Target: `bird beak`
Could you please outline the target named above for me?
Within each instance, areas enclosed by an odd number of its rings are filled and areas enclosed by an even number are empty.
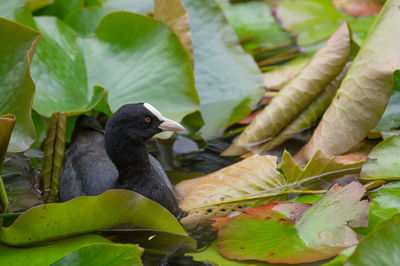
[[[164,118],[162,123],[160,124],[159,128],[164,131],[183,131],[186,129],[183,126],[176,122],[167,118]]]

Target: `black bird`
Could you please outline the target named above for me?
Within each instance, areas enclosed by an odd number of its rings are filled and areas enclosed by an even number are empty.
[[[107,123],[104,135],[101,127],[97,120],[92,117],[83,116],[79,118],[76,124],[73,136],[73,141],[66,154],[63,168],[60,177],[60,200],[65,201],[75,197],[86,195],[98,195],[111,188],[119,188],[132,190],[139,193],[148,198],[152,199],[166,208],[179,219],[184,213],[178,207],[172,186],[160,164],[154,157],[149,154],[146,148],[146,141],[152,138],[155,134],[165,131],[181,131],[185,129],[178,123],[162,116],[158,110],[148,103],[126,104],[113,114]]]

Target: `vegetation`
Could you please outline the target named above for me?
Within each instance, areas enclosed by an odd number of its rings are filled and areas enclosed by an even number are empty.
[[[270,265],[275,263],[333,265],[399,265],[400,195],[400,34],[400,0],[266,0],[262,1],[194,0],[39,0],[13,0],[0,3],[0,211],[0,262],[6,265],[69,265],[73,264],[138,265],[157,265],[168,260],[171,265]],[[64,203],[58,203],[59,175],[77,117],[82,114],[94,116],[103,124],[123,104],[148,101],[169,118],[182,122],[187,130],[171,139],[164,135],[152,140],[149,149],[157,154],[174,186],[179,205],[188,214],[179,221],[163,207],[133,191],[113,189],[97,196],[76,198]]]

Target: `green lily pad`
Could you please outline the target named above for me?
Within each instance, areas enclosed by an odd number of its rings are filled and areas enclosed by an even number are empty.
[[[375,230],[368,235],[360,242],[355,251],[349,258],[345,263],[346,266],[357,265],[400,265],[400,238],[398,237],[400,233],[400,224],[397,222],[394,223],[388,223],[388,225],[382,227]]]
[[[400,55],[398,51],[400,47],[400,32],[396,30],[399,25],[400,28],[400,0],[388,0],[376,20],[370,31],[368,36],[353,62],[335,97],[332,102],[315,131],[311,140],[305,147],[305,158],[307,159],[318,149],[322,150],[330,156],[343,154],[361,142],[376,125],[384,112],[389,99],[393,83],[393,72],[400,68]]]
[[[33,12],[44,7],[49,5],[52,4],[53,0],[15,0],[11,1],[1,1],[0,6],[0,16],[4,16],[9,14],[13,10],[17,8],[25,6],[29,8],[29,10]]]
[[[292,41],[292,37],[288,33],[284,31],[274,17],[269,4],[261,1],[259,2],[250,1],[244,3],[230,4],[225,1],[219,1],[221,7],[230,24],[239,38],[243,42],[242,46],[246,51],[250,51],[261,48],[270,47]]]
[[[178,39],[168,27],[153,19],[137,14],[126,12],[114,12],[105,16],[96,30],[93,37],[85,39],[78,38],[75,32],[61,21],[53,17],[39,17],[35,18],[38,29],[44,35],[38,46],[32,66],[32,74],[37,86],[37,90],[34,101],[34,108],[40,115],[49,116],[55,112],[64,111],[70,116],[85,112],[97,105],[105,95],[101,87],[94,85],[100,85],[109,91],[108,100],[111,110],[115,111],[124,104],[135,102],[148,102],[156,106],[161,112],[175,120],[180,120],[186,115],[198,110],[198,97],[194,87],[193,75],[189,58],[182,47]]]
[[[174,216],[168,212],[165,208],[133,191],[123,190],[110,190],[98,196],[92,197],[87,196],[76,198],[64,203],[52,203],[37,206],[20,215],[10,226],[4,227],[0,227],[0,241],[8,245],[17,246],[22,246],[49,241],[52,241],[70,236],[87,233],[102,229],[113,228],[137,228],[158,229],[175,233],[186,234],[184,230]]]
[[[400,150],[400,136],[393,136],[388,138],[376,145],[369,155],[365,163],[362,168],[360,178],[364,180],[377,180],[381,179],[388,180],[400,180],[400,161],[397,155]]]
[[[300,46],[310,46],[326,39],[334,32],[337,27],[345,21],[349,22],[354,33],[354,38],[360,46],[368,31],[375,19],[375,16],[366,16],[359,18],[346,15],[335,8],[331,0],[306,0],[302,1],[288,0],[283,1],[279,1],[276,8],[276,15],[278,20],[284,28],[297,37],[297,41]]]
[[[390,218],[394,214],[400,212],[400,182],[392,182],[382,186],[378,191],[367,194],[370,200],[370,205],[369,222],[367,228],[356,228],[357,233],[364,236],[374,230],[377,225],[384,220]]]
[[[68,266],[77,264],[80,265],[133,265],[135,266],[142,265],[140,258],[142,252],[137,245],[125,244],[96,244],[94,245],[81,247],[80,249],[63,257],[63,258],[51,265],[58,266]]]
[[[380,131],[383,137],[393,134],[400,134],[400,70],[396,70],[393,75],[393,90],[391,95],[387,106],[384,113],[376,126],[374,130]]]
[[[104,262],[110,261],[116,263],[122,263],[128,260],[133,263],[136,262],[140,262],[140,253],[137,245],[126,245],[116,244],[99,235],[90,235],[90,234],[58,241],[47,245],[23,248],[8,247],[0,244],[0,261],[6,265],[49,265],[58,261],[60,262],[64,262],[71,258],[86,260],[91,259],[91,263],[95,260],[100,260]],[[93,252],[97,252],[95,256],[93,256]]]
[[[16,123],[8,149],[9,151],[20,152],[28,149],[35,139],[35,132],[31,116],[32,101],[35,89],[35,86],[30,75],[30,64],[37,42],[40,37],[40,33],[36,31],[6,19],[0,18],[0,36],[3,36],[2,44],[0,47],[0,84],[2,96],[0,100],[0,114],[14,114],[16,117]]]
[[[220,133],[228,126],[248,116],[259,100],[263,92],[262,83],[262,76],[260,71],[251,56],[244,52],[235,33],[227,21],[219,7],[213,0],[197,1],[199,0],[183,0],[184,6],[188,12],[191,31],[191,36],[194,52],[194,59],[195,65],[194,69],[196,88],[200,96],[201,108],[201,112],[205,122],[204,126],[200,131],[203,137],[213,137]]]
[[[279,212],[269,213],[268,218],[262,216],[241,214],[228,220],[218,233],[218,248],[225,258],[243,260],[253,259],[273,263],[299,263],[316,261],[334,256],[349,247],[358,243],[357,234],[350,228],[364,226],[368,223],[368,201],[360,201],[365,191],[360,183],[354,182],[344,187],[334,186],[316,203],[303,214],[296,224],[294,218],[286,216]],[[296,216],[295,209],[290,212],[290,216]]]

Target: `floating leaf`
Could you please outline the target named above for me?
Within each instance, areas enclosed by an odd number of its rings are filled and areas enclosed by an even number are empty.
[[[217,242],[215,239],[210,245],[196,253],[187,253],[186,256],[192,256],[195,261],[212,263],[213,265],[224,266],[238,266],[242,265],[255,266],[270,266],[271,264],[255,261],[237,261],[229,260],[224,257],[220,254],[218,250]]]
[[[346,266],[355,265],[400,265],[400,238],[398,237],[400,233],[400,225],[398,221],[388,221],[387,225],[378,228],[365,237],[359,244],[354,252],[345,263]]]
[[[387,180],[400,180],[400,163],[399,159],[397,155],[400,150],[400,136],[393,136],[388,138],[380,143],[372,150],[363,166],[361,173],[360,178],[364,180],[378,180],[382,179]]]
[[[376,1],[370,0],[333,0],[332,2],[335,6],[337,9],[341,10],[346,13],[353,16],[365,16],[369,15],[378,14],[381,9],[383,4],[384,4],[385,0],[374,0]]]
[[[20,152],[28,149],[35,139],[35,132],[31,116],[32,103],[35,87],[29,72],[31,60],[38,40],[41,36],[38,32],[16,23],[0,18],[0,36],[4,37],[0,48],[0,91],[2,95],[0,99],[0,114],[14,114],[16,117],[16,122],[9,146],[9,151]]]
[[[110,190],[98,196],[92,197],[88,196],[76,198],[64,203],[52,203],[37,206],[20,215],[13,224],[7,227],[0,227],[0,239],[4,244],[16,246],[28,245],[62,238],[109,228],[141,228],[156,229],[178,233],[185,234],[185,232],[173,215],[168,212],[165,208],[133,191],[123,190]]]
[[[250,1],[242,3],[232,4],[228,3],[228,1],[218,1],[218,2],[228,21],[241,41],[243,49],[253,54],[261,53],[266,48],[270,48],[271,50],[275,47],[284,44],[288,45],[293,42],[292,38],[288,33],[283,30],[273,16],[270,5],[264,2],[258,2]]]
[[[347,72],[349,64],[347,64],[344,68],[342,72],[332,81],[325,88],[305,109],[276,136],[273,139],[262,145],[257,149],[257,153],[262,153],[272,149],[283,143],[297,133],[302,131],[312,126],[323,114],[330,104]]]
[[[12,10],[25,6],[29,8],[32,12],[49,5],[54,1],[51,0],[14,0],[10,1],[1,1],[0,6],[0,16],[8,15]]]
[[[195,67],[194,72],[195,76],[196,88],[200,97],[201,107],[201,111],[205,124],[201,131],[203,137],[211,137],[215,136],[228,126],[246,117],[256,105],[263,92],[262,83],[262,75],[251,56],[243,51],[234,32],[216,3],[212,0],[184,0],[183,3],[189,15],[189,20],[191,31],[191,35],[194,52]],[[178,102],[175,98],[173,102]]]
[[[182,0],[171,0],[167,1],[161,0],[155,0],[154,3],[155,7],[154,14],[154,18],[159,20],[167,25],[171,27],[171,28],[178,37],[183,46],[190,57],[193,65],[194,56],[190,30],[189,21],[188,15],[181,1]]]
[[[132,263],[140,263],[140,252],[137,245],[126,245],[114,244],[109,240],[98,235],[85,235],[63,240],[47,245],[34,247],[16,248],[0,245],[0,261],[6,265],[49,265],[60,260],[64,261],[69,258],[74,257],[77,259],[87,260],[89,255],[91,255],[91,263],[98,259],[104,262],[111,260],[110,262],[118,263],[118,262],[122,263],[128,260]],[[96,255],[90,254],[92,252],[96,252]]]
[[[335,30],[339,25],[345,21],[349,22],[354,33],[354,38],[360,46],[374,20],[375,20],[375,16],[366,16],[361,18],[357,18],[343,14],[334,7],[331,0],[305,0],[301,1],[291,0],[284,0],[277,3],[276,11],[275,12],[278,20],[284,28],[297,37],[297,41],[300,46],[311,46],[328,38]]]
[[[334,179],[349,174],[359,173],[361,162],[350,164],[344,164],[336,162],[333,158],[328,158],[320,152],[316,153],[305,168],[303,170],[286,151],[280,165],[281,171],[277,170],[276,157],[255,155],[204,177],[184,181],[176,185],[175,190],[181,208],[189,212],[188,216],[181,219],[182,224],[188,229],[192,229],[203,223],[211,223],[209,219],[228,215],[230,212],[240,210],[250,204],[253,206],[263,204],[267,202],[279,199],[286,198],[288,193],[321,193],[325,191],[311,191],[306,189],[320,189],[321,185]]]
[[[102,88],[94,85],[99,84],[109,91],[108,101],[113,112],[124,104],[135,102],[150,102],[167,115],[176,120],[180,120],[187,114],[195,111],[198,107],[198,97],[194,87],[193,75],[189,58],[182,47],[178,39],[167,26],[153,19],[136,14],[125,12],[113,12],[104,17],[91,38],[85,39],[79,39],[73,30],[68,27],[61,21],[53,17],[35,17],[36,24],[43,35],[42,42],[38,45],[37,54],[32,65],[32,74],[37,86],[34,104],[35,110],[42,115],[49,116],[54,112],[65,111],[69,116],[88,111],[95,106],[105,95]],[[173,104],[179,101],[179,105]]]
[[[284,64],[280,65],[275,69],[267,72],[263,74],[264,82],[264,86],[272,90],[278,90],[282,88],[286,83],[296,77],[307,64],[309,62],[309,58],[301,56],[295,58]]]
[[[373,131],[379,131],[384,138],[389,136],[393,134],[400,134],[400,70],[396,70],[393,75],[393,90],[391,95],[387,106],[384,113]]]
[[[400,9],[396,7],[400,4],[400,0],[388,0],[370,31],[365,42],[351,66],[336,95],[315,131],[311,140],[305,147],[303,156],[306,160],[318,149],[322,150],[330,156],[342,154],[349,150],[362,141],[377,124],[387,105],[392,87],[392,75],[395,70],[400,68],[400,55],[398,51],[400,48],[400,32],[396,30],[396,26],[400,26]]]
[[[400,182],[391,182],[391,183],[383,185],[379,190],[368,194],[368,197],[370,201],[370,206],[369,223],[367,228],[359,228],[356,230],[358,234],[360,234],[364,236],[374,230],[377,225],[384,220],[390,218],[394,214],[400,212]]]
[[[357,235],[350,227],[366,226],[368,222],[368,201],[360,201],[365,191],[363,186],[356,181],[344,187],[335,186],[327,192],[325,196],[306,211],[297,223],[289,218],[282,218],[282,213],[277,212],[268,219],[258,216],[239,215],[228,220],[227,224],[218,233],[218,246],[220,251],[226,258],[242,260],[254,259],[274,263],[299,263],[316,261],[334,256],[349,247],[358,243]]]
[[[309,63],[296,78],[290,81],[268,105],[251,123],[240,136],[238,140],[229,147],[223,154],[227,156],[239,155],[268,140],[276,135],[286,126],[320,94],[323,90],[342,70],[350,54],[350,32],[348,26],[344,23],[332,36],[328,41],[314,56]]]

